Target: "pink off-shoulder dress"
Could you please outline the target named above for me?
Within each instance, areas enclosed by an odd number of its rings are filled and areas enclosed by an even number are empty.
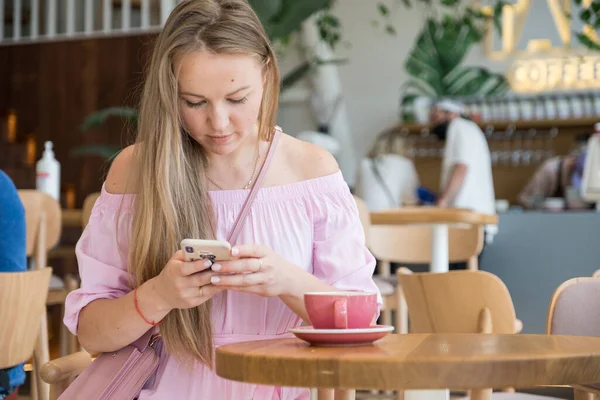
[[[281,186],[260,188],[236,244],[265,244],[289,261],[338,289],[379,292],[372,279],[376,260],[365,247],[364,234],[355,203],[340,171],[331,175]],[[79,312],[88,304],[96,299],[117,298],[131,291],[129,274],[127,270],[127,250],[130,245],[129,238],[133,195],[117,195],[108,193],[104,188],[93,209],[89,222],[76,247],[82,286],[68,295],[64,322],[71,332],[77,333]],[[189,399],[226,400],[309,399],[309,393],[307,388],[272,387],[229,381],[218,377],[213,370],[199,363],[192,369],[181,366],[163,349],[161,353],[161,363],[156,378],[147,384],[140,395],[139,400]],[[268,298],[228,290],[215,296],[212,314],[215,347],[230,343],[275,338],[292,337],[287,330],[301,325],[302,320],[277,297]],[[217,218],[217,239],[225,240],[237,217],[249,192],[248,190],[210,191]]]

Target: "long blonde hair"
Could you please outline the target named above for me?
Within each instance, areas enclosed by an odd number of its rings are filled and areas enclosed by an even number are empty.
[[[180,241],[185,238],[215,238],[214,212],[205,182],[205,159],[203,148],[183,130],[179,112],[177,73],[174,69],[173,60],[176,55],[196,51],[204,51],[222,54],[244,54],[254,56],[262,63],[266,81],[258,121],[259,139],[268,141],[272,139],[276,116],[279,91],[279,70],[268,38],[258,18],[246,0],[193,0],[180,3],[171,14],[156,41],[148,69],[141,102],[138,133],[134,158],[136,162],[130,183],[136,187],[137,191],[129,254],[129,266],[138,286],[158,275],[179,246]],[[170,312],[159,325],[167,350],[181,361],[197,360],[212,368],[213,338],[210,317],[211,301],[191,309],[176,309]]]

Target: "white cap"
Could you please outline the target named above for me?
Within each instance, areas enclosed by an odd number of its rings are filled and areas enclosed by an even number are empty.
[[[449,100],[443,100],[437,103],[436,102],[436,107],[442,110],[459,114],[463,112],[463,106],[462,104],[455,101]]]
[[[44,144],[45,149],[43,153],[43,157],[49,157],[53,158],[54,157],[53,146],[53,142],[51,141],[46,141]]]

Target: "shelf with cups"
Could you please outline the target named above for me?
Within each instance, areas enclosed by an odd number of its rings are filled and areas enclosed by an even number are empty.
[[[496,198],[508,200],[512,204],[516,203],[518,194],[525,186],[540,165],[547,160],[558,155],[564,155],[586,144],[586,136],[594,132],[594,125],[598,120],[594,118],[583,118],[585,119],[518,121],[494,121],[484,124],[479,124],[487,138],[490,150]],[[412,159],[418,172],[421,184],[434,190],[438,190],[444,143],[430,132],[431,125],[401,124],[381,134],[376,141],[374,154],[400,154]]]
[[[481,128],[483,130],[490,127],[496,130],[506,130],[511,128],[519,130],[524,129],[546,130],[557,129],[562,133],[563,131],[568,133],[579,132],[578,134],[585,133],[591,133],[594,129],[594,124],[600,121],[600,116],[596,117],[589,117],[574,119],[548,119],[516,120],[502,120],[483,122],[475,120]],[[428,130],[432,127],[426,124],[408,123],[400,123],[393,128],[393,131],[406,134],[422,134],[424,130]]]
[[[503,129],[486,126],[483,130],[489,144],[492,166],[519,167],[526,167],[539,164],[557,155],[568,153],[579,146],[583,145],[586,141],[570,135],[561,137],[559,128],[542,129],[530,128],[518,128],[514,126],[509,126]],[[427,159],[442,159],[445,143],[429,132],[428,128],[423,128],[418,135],[396,130],[391,130],[379,136],[376,141],[375,154],[385,154],[390,153],[401,154],[412,159],[417,162]]]

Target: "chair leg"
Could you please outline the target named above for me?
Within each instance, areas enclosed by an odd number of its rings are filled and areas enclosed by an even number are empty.
[[[401,334],[405,334],[409,332],[408,325],[408,319],[409,321],[408,312],[408,307],[401,288],[398,284],[397,291],[397,298],[396,325],[397,332]]]
[[[355,400],[356,396],[356,394],[355,390],[335,390],[334,393],[334,400]]]
[[[382,321],[383,325],[386,325],[391,326],[392,324],[392,310],[390,309],[383,309],[381,315],[382,313]]]
[[[467,262],[467,269],[470,270],[478,270],[478,260],[477,256],[473,256],[475,257],[471,257]]]
[[[32,359],[32,364],[33,368],[30,377],[30,381],[31,399],[34,400],[39,400],[39,398],[37,382],[36,376],[34,371],[36,371],[36,364],[35,359],[36,358]]]
[[[492,396],[492,389],[480,389],[476,390],[472,390],[469,392],[470,398],[470,400],[491,400]]]
[[[33,360],[32,383],[34,379],[38,400],[49,400],[50,389],[48,384],[41,379],[40,370],[43,365],[49,361],[48,336],[48,331],[47,316],[46,312],[43,312],[40,323],[40,330],[34,351]]]
[[[336,400],[335,397],[335,393],[333,389],[318,389],[317,392],[317,399],[320,400]]]
[[[396,400],[404,400],[404,390],[398,390],[396,393]]]
[[[583,390],[574,388],[574,400],[594,400],[595,396],[594,394]]]
[[[65,305],[61,303],[60,308],[60,322],[59,329],[60,357],[63,357],[69,354],[70,349],[69,348],[69,332],[63,322],[64,318],[65,309]]]

